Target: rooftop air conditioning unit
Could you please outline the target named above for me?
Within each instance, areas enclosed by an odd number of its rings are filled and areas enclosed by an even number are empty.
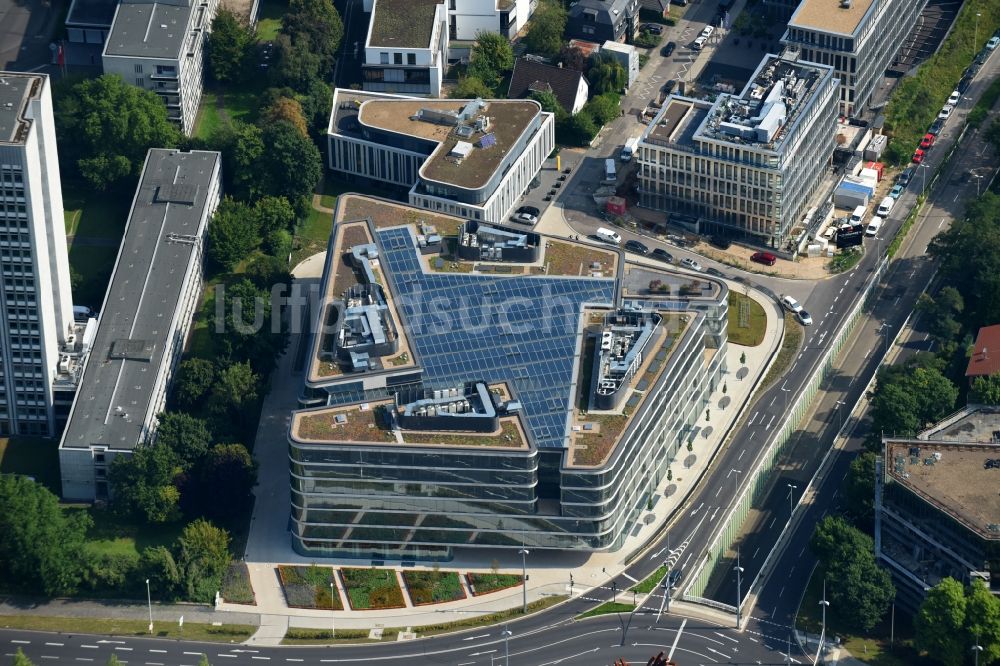
[[[840,7],[844,9],[850,9],[852,4],[852,0],[841,0],[840,3]]]

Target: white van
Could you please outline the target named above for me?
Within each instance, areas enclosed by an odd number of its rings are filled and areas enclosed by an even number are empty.
[[[604,242],[617,245],[621,243],[622,239],[619,233],[609,229],[601,227],[596,230],[596,236]]]
[[[863,222],[867,212],[867,208],[864,206],[859,206],[854,209],[849,221],[853,225],[860,224]]]
[[[73,312],[74,320],[78,322],[85,322],[89,319],[96,316],[96,315],[90,307],[85,306],[73,305]]]
[[[889,215],[895,203],[895,199],[890,196],[886,196],[880,203],[877,209],[877,215],[884,218]]]
[[[639,142],[639,137],[634,137],[629,139],[625,143],[619,158],[622,162],[628,162],[632,160]]]
[[[873,216],[867,227],[865,231],[865,235],[871,237],[876,236],[880,229],[883,223],[883,219],[878,216]]]
[[[605,160],[605,164],[604,183],[613,184],[617,182],[617,178],[615,160],[610,158]]]
[[[797,300],[792,297],[788,295],[783,295],[780,299],[781,304],[789,311],[795,313],[802,311],[802,307]]]
[[[699,36],[699,37],[695,39],[691,46],[692,49],[697,50],[701,50],[707,42],[707,37],[703,36]]]

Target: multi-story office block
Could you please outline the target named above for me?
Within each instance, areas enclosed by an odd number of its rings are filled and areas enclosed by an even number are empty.
[[[183,350],[189,327],[200,302],[204,233],[221,196],[221,156],[217,152],[153,149],[148,152],[99,320],[95,337],[59,448],[62,489],[65,499],[90,501],[108,498],[107,470],[114,456],[127,455],[150,440],[155,431],[157,414],[162,411],[172,373]]]
[[[408,202],[413,206],[485,222],[505,222],[554,147],[554,115],[542,111],[540,105],[532,100],[428,100],[362,93],[339,89],[334,92],[333,110],[328,131],[329,169],[381,186],[390,185],[407,192]]]
[[[831,67],[768,54],[740,95],[722,94],[712,103],[676,96],[667,100],[641,139],[638,152],[640,205],[648,208],[696,216],[703,232],[719,233],[782,249],[793,225],[801,219],[834,150],[837,84]]]
[[[371,17],[366,39],[362,69],[363,90],[440,97],[442,79],[447,66],[449,35],[445,0],[365,0],[364,7]]]
[[[801,59],[832,66],[840,83],[839,101],[841,114],[852,116],[860,115],[868,103],[885,70],[891,65],[926,4],[926,0],[807,0],[801,0],[790,20],[781,43],[799,50]]]
[[[449,35],[451,40],[474,41],[480,32],[497,32],[510,39],[517,35],[527,22],[537,5],[537,0],[448,0]]]
[[[68,65],[87,65],[100,67],[103,47],[111,26],[118,3],[117,0],[72,0],[66,17],[65,24],[67,37],[64,56]]]
[[[571,4],[566,29],[566,37],[600,43],[607,41],[631,43],[637,34],[640,5],[638,0],[580,0]]]
[[[886,438],[877,476],[875,506],[876,513],[875,540],[877,556],[892,574],[897,590],[897,602],[913,610],[918,607],[927,591],[947,576],[967,584],[974,578],[983,579],[996,595],[1000,595],[1000,451],[1000,412],[997,408],[970,405],[912,439]]]
[[[74,324],[63,207],[50,84],[47,75],[2,72],[0,76],[0,270],[3,280],[0,302],[0,435],[18,434],[51,437],[57,434],[56,396],[61,384],[71,389],[76,371],[78,332]]]
[[[339,198],[311,341],[302,409],[293,415],[289,430],[294,548],[308,555],[447,559],[455,548],[489,547],[616,550],[637,525],[673,461],[697,435],[709,396],[725,370],[727,291],[723,283],[630,266],[623,270],[621,253],[533,234],[521,239],[490,237],[513,243],[520,254],[501,257],[505,264],[482,266],[479,259],[443,261],[426,250],[432,233],[443,235],[446,248],[471,231],[462,220],[361,196]],[[664,282],[664,296],[648,296],[651,278]]]
[[[118,6],[106,41],[102,58],[104,72],[119,75],[128,83],[153,91],[163,99],[170,118],[179,124],[187,136],[193,132],[203,88],[203,54],[204,36],[209,29],[217,8],[218,0],[163,0],[159,1],[123,0]]]

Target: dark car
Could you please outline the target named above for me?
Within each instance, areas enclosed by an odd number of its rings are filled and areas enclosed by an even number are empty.
[[[663,31],[663,27],[661,25],[653,23],[646,23],[641,26],[641,30],[643,30],[656,35],[661,35]]]
[[[964,94],[968,89],[971,84],[972,80],[972,76],[964,76],[960,81],[956,88],[960,93]]]
[[[644,244],[635,240],[627,240],[624,245],[625,250],[636,254],[645,255],[649,253],[648,247]]]
[[[661,50],[661,54],[663,57],[667,57],[671,56],[674,51],[676,47],[676,43],[670,40]]]
[[[724,278],[726,276],[721,271],[717,269],[712,267],[705,268],[705,272],[709,275],[720,278]]]
[[[656,248],[651,251],[651,256],[668,264],[673,263],[674,259],[670,253],[665,250],[661,248]]]
[[[938,135],[942,129],[944,125],[944,120],[940,119],[936,119],[928,129],[928,134]]]
[[[901,172],[897,178],[897,182],[904,187],[908,185],[912,177],[914,172],[914,168],[908,167]]]
[[[767,252],[755,252],[750,256],[751,261],[769,266],[773,266],[776,262],[777,258],[774,254]]]
[[[715,235],[710,238],[710,244],[720,249],[725,250],[730,248],[731,242],[727,238],[720,236]]]
[[[681,579],[683,575],[683,571],[680,569],[673,569],[670,573],[668,580],[668,585],[669,589],[674,589]]]
[[[666,82],[661,88],[661,91],[665,94],[670,94],[676,86],[676,80],[672,79]]]

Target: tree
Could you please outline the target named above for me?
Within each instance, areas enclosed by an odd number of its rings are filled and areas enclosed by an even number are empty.
[[[456,85],[449,94],[450,97],[456,99],[464,99],[487,98],[493,97],[494,93],[481,79],[476,76],[469,75],[460,77]]]
[[[226,288],[224,295],[224,306],[223,330],[216,329],[217,343],[224,356],[235,361],[248,361],[255,372],[266,373],[275,368],[276,360],[287,345],[287,332],[281,325],[279,314],[272,311],[271,291],[260,288],[247,278]]]
[[[534,91],[528,97],[540,103],[543,111],[554,114],[556,122],[564,122],[568,114],[567,110],[563,108],[553,93],[548,91]]]
[[[120,455],[115,457],[109,469],[109,480],[115,509],[121,514],[154,523],[172,522],[180,517],[179,504],[180,494],[173,481],[181,470],[179,457],[166,445],[155,443],[135,449],[131,455]]]
[[[213,388],[210,400],[210,408],[218,414],[225,414],[242,421],[248,414],[249,409],[256,405],[257,397],[257,386],[258,378],[253,372],[248,362],[231,364],[219,373],[217,381]]]
[[[619,62],[611,56],[598,56],[588,74],[588,78],[593,94],[598,95],[608,92],[619,94],[628,85],[628,74]]]
[[[308,137],[308,124],[301,105],[297,100],[286,97],[281,97],[262,112],[261,123],[268,124],[280,121],[287,122],[296,128],[304,137]]]
[[[228,532],[202,519],[198,519],[186,526],[178,540],[179,550],[178,563],[180,567],[186,598],[193,600],[207,601],[213,598],[220,585],[224,573],[230,561],[228,548],[230,539]]]
[[[596,135],[599,130],[588,110],[584,109],[574,115],[567,117],[566,121],[556,127],[557,140],[561,143],[579,146],[588,145]]]
[[[79,174],[94,188],[102,191],[118,185],[131,189],[140,174],[148,149],[176,147],[181,139],[179,130],[168,120],[166,107],[155,93],[126,83],[119,75],[105,75],[92,79],[83,80],[56,98],[54,106],[60,151],[67,162],[75,165]]]
[[[119,659],[116,654],[112,653],[109,658],[107,662],[107,666],[122,666],[122,662]]]
[[[86,532],[92,523],[85,512],[64,513],[59,505],[58,498],[46,488],[24,476],[6,474],[0,476],[0,550],[0,578],[13,588],[52,596],[74,592],[78,587],[82,573],[82,554]]]
[[[603,125],[620,116],[620,108],[619,97],[617,93],[607,92],[606,93],[593,97],[586,106],[594,120],[595,124]]]
[[[250,206],[226,196],[217,208],[211,220],[207,235],[207,257],[215,266],[227,271],[231,270],[240,262],[248,258],[260,243],[259,230],[257,226],[257,219]]]
[[[558,55],[557,60],[563,67],[586,73],[588,66],[588,58],[580,48],[575,46],[571,46],[567,44],[561,47]]]
[[[275,196],[283,196],[293,205],[310,194],[322,175],[323,166],[319,151],[314,143],[294,126],[286,121],[277,121],[264,128],[263,139],[265,148],[263,161],[257,167],[264,178],[263,185],[263,192]]]
[[[274,84],[291,86],[295,91],[306,89],[310,81],[320,79],[324,76],[322,56],[309,47],[308,42],[294,40],[286,34],[278,34],[274,41],[274,54],[271,67],[269,71],[269,78]]]
[[[524,42],[529,52],[546,56],[553,56],[558,54],[563,43],[563,34],[565,30],[567,19],[567,13],[560,2],[553,0],[541,0],[530,20],[527,32],[524,38]]]
[[[182,361],[178,368],[177,376],[174,382],[174,402],[183,409],[193,409],[200,405],[214,382],[215,372],[213,364],[209,360],[198,358],[191,358]]]
[[[203,504],[204,512],[208,517],[223,520],[233,518],[245,510],[252,498],[251,492],[257,480],[257,464],[250,455],[245,446],[239,443],[219,444],[212,448],[200,470],[200,479],[203,496],[214,500]]]
[[[331,87],[322,80],[317,78],[310,81],[307,87],[305,95],[300,100],[305,115],[309,122],[310,129],[315,133],[321,134],[326,130],[333,98]]]
[[[870,526],[874,516],[875,468],[876,454],[870,451],[863,451],[852,461],[845,482],[844,489],[847,502],[847,514],[860,525]]]
[[[171,599],[175,596],[177,588],[181,581],[181,574],[177,564],[170,550],[164,546],[153,546],[143,549],[140,558],[139,569],[144,579],[149,579],[151,592],[161,599]]]
[[[182,412],[166,412],[158,415],[158,427],[156,433],[156,442],[170,448],[176,455],[182,468],[186,470],[196,465],[208,451],[211,444],[212,437],[205,421]]]
[[[209,74],[217,81],[224,84],[236,82],[243,79],[250,50],[254,42],[254,30],[245,25],[235,13],[223,7],[219,9],[211,25],[211,30],[206,37],[206,57]]]
[[[258,288],[270,290],[273,285],[280,284],[288,285],[292,283],[293,279],[286,262],[283,258],[267,255],[255,257],[247,266],[245,274]]]
[[[975,378],[972,384],[972,394],[969,399],[979,404],[988,405],[1000,405],[1000,375],[993,375]]]
[[[976,644],[984,648],[980,656],[980,663],[989,664],[1000,661],[1000,598],[992,594],[990,590],[982,579],[977,578],[965,589],[966,611],[966,620],[965,625],[967,640],[965,645]]]
[[[19,647],[14,655],[12,662],[12,666],[33,666],[33,662],[24,654],[23,650]]]
[[[254,212],[261,235],[265,236],[274,231],[280,230],[289,231],[294,229],[296,218],[295,212],[287,198],[278,196],[266,196],[261,198],[255,203]]]
[[[496,91],[506,73],[512,70],[514,66],[514,54],[509,40],[498,32],[480,32],[477,36],[476,44],[472,47],[468,75],[479,78],[491,91]]]
[[[964,663],[966,648],[965,634],[963,629],[966,619],[966,601],[961,583],[949,577],[944,579],[928,592],[914,620],[915,635],[914,642],[917,648],[930,654],[938,661],[947,666],[958,666]]]
[[[332,70],[336,53],[344,34],[344,27],[340,16],[330,0],[290,0],[288,11],[283,15],[281,32],[294,44],[316,55],[318,59],[320,79],[325,79]]]
[[[952,411],[958,397],[958,388],[943,374],[944,362],[932,354],[922,353],[908,359],[903,365],[886,367],[879,374],[872,402],[874,423],[868,445],[871,450],[879,449],[882,434],[903,437],[912,437],[925,426],[939,420]]]
[[[258,165],[264,158],[265,145],[263,139],[263,131],[255,125],[236,120],[222,127],[218,133],[212,137],[210,144],[212,148],[221,152],[225,190],[235,199],[244,200],[259,197],[264,189],[265,178],[261,174]]]
[[[953,344],[959,336],[961,329],[961,323],[955,318],[964,311],[964,300],[958,290],[950,286],[945,286],[938,293],[936,297],[932,297],[926,293],[920,295],[916,308],[923,316],[921,320],[926,322],[927,330],[940,345]]]

